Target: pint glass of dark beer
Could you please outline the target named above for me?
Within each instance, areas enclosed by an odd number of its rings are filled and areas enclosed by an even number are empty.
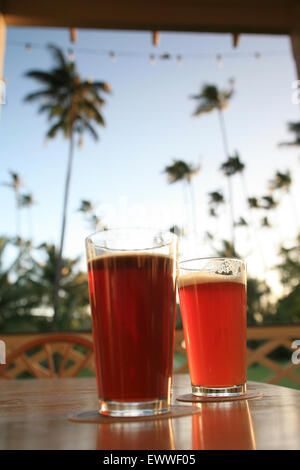
[[[174,333],[176,293],[175,288],[177,245],[177,238],[173,233],[141,229],[116,229],[94,233],[86,239],[86,244],[95,359],[100,408],[100,414],[115,416],[138,416],[158,414],[168,411],[173,363]]]
[[[202,396],[213,396],[217,397],[241,395],[246,392],[246,266],[244,261],[238,259],[220,258],[204,258],[183,261],[179,263],[178,276],[179,295],[192,388],[192,394]]]

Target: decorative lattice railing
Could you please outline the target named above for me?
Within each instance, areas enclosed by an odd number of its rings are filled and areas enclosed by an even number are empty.
[[[269,383],[276,384],[281,383],[284,379],[288,379],[295,384],[300,385],[300,364],[294,364],[292,361],[292,355],[295,350],[292,346],[294,340],[300,340],[300,326],[280,326],[270,326],[248,327],[247,332],[248,345],[247,350],[247,363],[248,369],[255,380],[255,367],[261,366],[265,375],[264,381]],[[185,355],[186,353],[184,341],[184,335],[182,330],[177,330],[175,338],[175,351],[180,354]],[[183,363],[175,372],[182,373],[188,372],[188,368],[187,363]]]
[[[3,373],[4,368],[0,365],[0,377],[12,378],[20,376],[24,371],[29,370],[35,377],[66,376],[75,376],[83,369],[93,370],[94,364],[92,351],[87,347],[92,340],[92,333],[72,333],[72,338],[78,337],[79,344],[61,341],[55,342],[47,340],[47,335],[28,334],[10,335],[0,335],[0,339],[6,342],[7,357],[11,357],[16,350],[20,352],[18,359],[13,367]],[[270,326],[248,327],[247,331],[248,345],[247,354],[248,374],[251,380],[259,380],[274,384],[282,384],[300,386],[300,364],[292,363],[292,355],[295,350],[291,347],[294,340],[300,340],[300,326],[277,326]],[[183,331],[176,329],[175,340],[175,353],[180,358],[174,373],[188,373]],[[30,354],[26,353],[24,348],[26,344],[38,341],[40,337],[45,338],[45,346],[34,349]],[[53,337],[50,333],[48,337]]]

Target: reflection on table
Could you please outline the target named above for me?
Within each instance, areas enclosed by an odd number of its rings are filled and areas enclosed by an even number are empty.
[[[137,449],[144,449],[151,450],[155,449],[160,450],[175,450],[174,433],[171,419],[161,419],[156,421],[140,422],[142,421],[110,424],[104,424],[98,425],[97,440],[96,450],[103,450],[126,449],[130,450]]]
[[[192,441],[194,450],[207,449],[256,449],[256,447],[251,416],[248,401],[235,402],[205,403],[194,405],[201,408],[201,414],[192,416]]]

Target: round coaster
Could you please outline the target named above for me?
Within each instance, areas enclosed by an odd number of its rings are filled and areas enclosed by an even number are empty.
[[[75,414],[68,417],[68,420],[72,422],[83,423],[93,423],[100,424],[107,423],[105,424],[111,423],[149,421],[164,419],[177,418],[191,415],[198,414],[202,411],[199,408],[190,406],[184,406],[175,404],[171,406],[169,412],[156,415],[145,416],[135,417],[114,417],[101,415],[98,410],[87,411]]]
[[[200,403],[207,402],[213,402],[217,403],[218,402],[247,400],[249,399],[260,398],[264,395],[262,393],[256,390],[251,390],[253,391],[248,391],[244,394],[240,396],[218,397],[214,397],[196,396],[191,394],[187,394],[179,396],[176,399],[177,401],[186,402]]]

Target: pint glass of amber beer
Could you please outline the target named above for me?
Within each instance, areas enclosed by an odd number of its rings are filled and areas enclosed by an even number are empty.
[[[101,414],[116,416],[138,416],[158,414],[168,411],[173,363],[174,333],[176,294],[175,288],[177,247],[177,237],[171,233],[142,229],[117,229],[97,232],[86,238],[86,244],[91,308],[96,371]]]
[[[193,394],[199,396],[210,396],[219,397],[241,395],[246,392],[246,267],[244,262],[238,259],[220,258],[209,258],[205,259],[193,259],[179,263],[178,282],[180,302],[187,354]]]

